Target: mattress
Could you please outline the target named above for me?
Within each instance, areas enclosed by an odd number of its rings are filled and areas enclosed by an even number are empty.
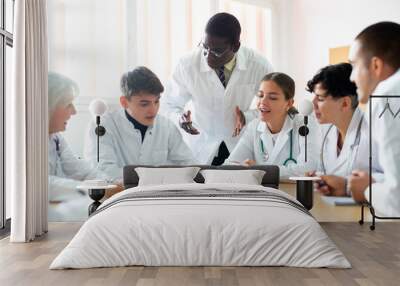
[[[50,269],[109,267],[140,265],[149,266],[277,266],[351,268],[350,263],[332,241],[311,214],[293,197],[279,190],[261,186],[233,184],[200,184],[194,183],[159,186],[145,186],[128,189],[106,200],[99,208],[83,225],[75,236],[50,265]]]

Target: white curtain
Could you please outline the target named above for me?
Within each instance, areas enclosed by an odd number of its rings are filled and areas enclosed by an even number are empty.
[[[10,168],[10,179],[12,209],[11,214],[11,233],[10,242],[28,242],[47,231],[48,178],[47,174],[48,162],[47,147],[48,139],[47,84],[48,62],[46,0],[20,0],[15,2],[14,43],[13,53],[14,61],[13,81],[12,85],[13,89],[7,121],[9,127],[7,136],[11,136],[7,150],[10,150],[9,158]]]

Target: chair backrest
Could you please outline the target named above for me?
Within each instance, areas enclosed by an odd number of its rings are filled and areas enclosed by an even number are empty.
[[[224,165],[220,166],[200,165],[177,166],[177,165],[154,166],[146,165],[126,165],[123,170],[123,180],[125,189],[135,187],[137,186],[139,181],[139,177],[134,168],[140,167],[155,168],[169,168],[190,167],[194,166],[199,167],[203,170],[207,169],[232,170],[246,170],[251,169],[262,170],[266,172],[262,180],[262,186],[270,187],[278,189],[279,185],[279,167],[274,165],[259,165],[248,167],[236,165]],[[195,182],[200,183],[204,183],[204,178],[199,172],[194,179]]]

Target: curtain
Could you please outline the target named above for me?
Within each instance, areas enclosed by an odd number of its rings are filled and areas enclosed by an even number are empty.
[[[47,218],[48,190],[48,157],[47,153],[48,143],[47,78],[48,70],[47,23],[46,0],[21,0],[15,2],[15,27],[13,55],[14,59],[14,67],[12,85],[13,89],[8,116],[10,144],[7,148],[10,152],[10,167],[11,209],[11,233],[10,242],[27,242],[32,240],[46,232],[48,228]]]

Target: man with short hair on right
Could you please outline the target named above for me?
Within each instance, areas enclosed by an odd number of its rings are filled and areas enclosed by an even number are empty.
[[[372,121],[370,122],[372,129],[372,137],[376,140],[379,156],[379,161],[384,173],[382,178],[372,182],[372,205],[379,214],[387,216],[400,216],[400,98],[387,98],[383,96],[400,96],[400,24],[392,22],[379,22],[364,29],[356,38],[351,47],[349,56],[350,62],[353,66],[353,71],[350,79],[356,83],[360,103],[366,103],[371,99],[372,107]],[[369,173],[364,171],[355,170],[349,178],[348,185],[354,199],[359,202],[369,201]],[[370,95],[382,96],[382,98],[370,98]]]

